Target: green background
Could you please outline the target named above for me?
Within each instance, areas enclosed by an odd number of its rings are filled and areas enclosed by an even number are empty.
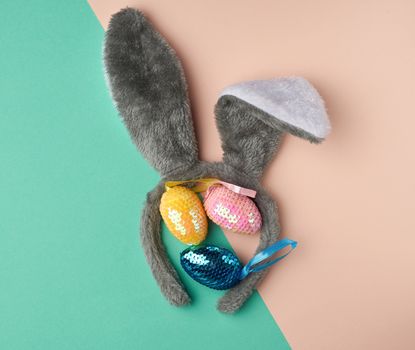
[[[234,315],[223,315],[216,310],[216,301],[222,293],[200,286],[181,273],[183,279],[193,299],[193,304],[183,308],[172,307],[162,297],[146,263],[138,239],[139,214],[147,192],[158,182],[158,174],[143,160],[134,147],[112,104],[104,79],[101,52],[104,32],[86,1],[5,1],[1,3],[0,75],[0,349],[179,349],[183,348],[214,349],[289,349],[288,344],[258,294],[254,295],[240,312]],[[163,236],[172,259],[177,266],[179,251],[185,247],[164,232]],[[209,240],[228,247],[226,239],[217,227],[211,227]]]

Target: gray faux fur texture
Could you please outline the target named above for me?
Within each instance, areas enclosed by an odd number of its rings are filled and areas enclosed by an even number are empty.
[[[107,75],[113,98],[133,140],[142,154],[163,176],[177,168],[185,169],[191,167],[198,159],[198,150],[191,117],[186,84],[180,62],[172,49],[139,11],[127,8],[114,15],[111,21],[106,35],[104,56]]]
[[[289,126],[291,130],[287,129],[287,132],[295,133],[302,132],[301,137],[307,138],[312,142],[319,142],[325,138],[330,132],[330,123],[324,106],[324,102],[316,90],[306,79],[299,77],[281,77],[272,79],[247,81],[235,84],[227,87],[222,91],[221,96],[230,95],[236,97],[268,114],[264,122],[269,123],[278,123],[278,127]]]
[[[220,98],[215,108],[216,120],[221,137],[224,152],[223,162],[209,163],[199,160],[188,100],[185,80],[180,63],[174,52],[139,11],[127,7],[112,17],[106,36],[104,56],[105,65],[111,92],[120,113],[133,140],[146,159],[160,172],[162,179],[155,189],[148,194],[141,220],[141,242],[150,268],[163,294],[171,304],[178,306],[188,304],[191,300],[168,258],[161,239],[159,205],[165,181],[174,180],[184,180],[211,177],[219,178],[225,181],[256,190],[257,194],[255,201],[261,213],[263,221],[257,253],[276,241],[280,233],[276,204],[261,186],[259,181],[264,169],[278,149],[282,135],[288,132],[313,142],[322,141],[318,137],[277,119],[264,111],[234,96],[225,95]],[[266,270],[251,274],[239,284],[227,291],[218,303],[218,310],[227,313],[232,313],[238,310],[250,296],[257,285],[266,274]]]

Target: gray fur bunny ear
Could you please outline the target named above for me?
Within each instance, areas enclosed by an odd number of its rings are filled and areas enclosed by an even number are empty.
[[[138,10],[127,8],[115,14],[111,19],[105,40],[104,59],[107,76],[113,98],[132,138],[137,147],[153,167],[165,178],[174,173],[185,173],[199,163],[197,147],[188,100],[186,84],[181,65],[173,50]],[[160,235],[160,226],[161,218],[159,210],[160,200],[165,187],[162,182],[148,194],[141,221],[141,240],[147,260],[162,292],[171,304],[179,306],[190,302],[190,298],[169,260]]]
[[[133,140],[140,151],[150,164],[160,172],[163,177],[173,172],[190,168],[198,161],[198,149],[193,127],[187,92],[187,88],[181,65],[173,50],[161,36],[138,10],[126,8],[114,15],[111,20],[106,35],[104,51],[104,58],[105,66],[112,96]]]
[[[248,81],[227,87],[222,93],[216,107],[216,120],[221,137],[225,163],[230,164],[250,175],[258,177],[262,174],[263,170],[277,149],[281,138],[284,133],[289,133],[315,143],[321,142],[328,134],[330,130],[330,125],[323,102],[318,93],[308,81],[299,77],[292,77],[267,80]]]
[[[217,125],[222,139],[223,154],[223,162],[242,172],[245,178],[251,180],[253,184],[258,182],[266,166],[278,148],[281,138],[286,132],[315,143],[321,142],[328,134],[330,130],[330,125],[322,99],[312,85],[302,78],[281,78],[268,80],[245,82],[228,87],[223,91],[215,109]],[[257,205],[262,215],[263,223],[260,235],[260,241],[256,253],[260,252],[278,240],[280,229],[275,202],[267,194],[265,190],[258,185],[259,190],[255,199]],[[218,307],[222,312],[232,313],[238,310],[248,298],[254,289],[266,274],[266,270],[253,274],[231,289],[219,300]]]

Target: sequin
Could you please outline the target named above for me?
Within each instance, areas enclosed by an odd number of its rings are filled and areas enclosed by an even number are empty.
[[[236,232],[250,234],[254,234],[259,232],[262,224],[262,219],[258,209],[253,201],[249,198],[243,195],[236,193],[221,185],[216,185],[209,187],[204,200],[204,207],[209,218],[214,222],[223,228]]]
[[[228,289],[239,283],[242,267],[240,262],[236,255],[227,249],[211,245],[206,246],[192,247],[187,248],[181,253],[180,258],[181,265],[188,275],[196,281],[204,285],[213,289],[222,290]]]
[[[207,226],[208,228],[207,218],[202,204],[197,194],[185,187],[179,186],[175,186],[164,193],[161,199],[160,210],[162,216],[168,229],[177,239],[186,244],[198,244],[204,240],[207,234]]]

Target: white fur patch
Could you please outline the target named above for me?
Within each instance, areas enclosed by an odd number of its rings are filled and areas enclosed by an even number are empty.
[[[324,139],[329,133],[331,129],[329,120],[325,109],[324,102],[316,90],[306,79],[299,77],[288,77],[286,78],[278,78],[267,80],[260,80],[244,82],[230,86],[224,89],[220,96],[227,95],[232,95],[260,109],[279,120],[305,131],[320,139]]]

